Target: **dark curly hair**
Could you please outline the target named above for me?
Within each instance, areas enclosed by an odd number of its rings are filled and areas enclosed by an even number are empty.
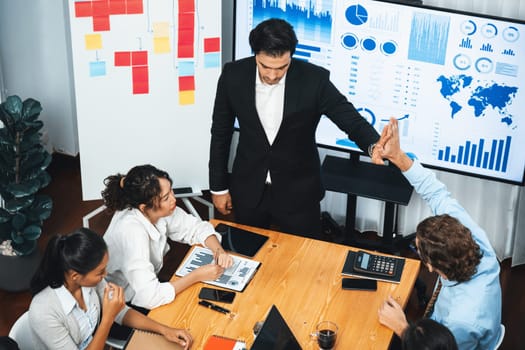
[[[151,165],[139,165],[130,169],[126,175],[119,174],[108,176],[104,181],[105,188],[101,193],[106,207],[113,211],[129,208],[138,208],[140,204],[145,204],[147,208],[154,208],[158,206],[159,197],[161,193],[159,179],[162,178],[169,180],[171,187],[172,181],[167,172],[158,169]]]
[[[468,281],[475,274],[482,255],[479,245],[475,242],[469,229],[462,224],[457,219],[446,214],[426,218],[417,227],[416,236],[418,240],[418,249],[420,257],[423,263],[432,265],[432,267],[442,272],[449,280],[461,282]]]

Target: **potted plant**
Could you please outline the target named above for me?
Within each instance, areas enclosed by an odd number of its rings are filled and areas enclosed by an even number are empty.
[[[23,101],[17,96],[9,96],[0,106],[0,139],[0,233],[2,268],[0,274],[8,273],[8,276],[0,276],[0,288],[10,290],[22,289],[28,287],[29,281],[32,276],[17,276],[20,271],[16,266],[28,273],[34,266],[25,266],[35,259],[38,264],[37,241],[42,232],[43,221],[50,216],[52,208],[52,201],[50,197],[38,193],[40,189],[48,185],[50,181],[50,176],[46,170],[51,161],[52,157],[42,145],[40,131],[44,124],[38,118],[42,109],[40,102],[30,98]],[[19,277],[25,278],[26,281],[14,281]]]

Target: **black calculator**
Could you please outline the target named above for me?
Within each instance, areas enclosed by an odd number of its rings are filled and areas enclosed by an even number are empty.
[[[371,274],[382,276],[387,276],[391,277],[395,275],[396,271],[396,263],[398,259],[391,257],[384,256],[380,255],[371,254],[363,251],[357,251],[354,262],[354,270]]]

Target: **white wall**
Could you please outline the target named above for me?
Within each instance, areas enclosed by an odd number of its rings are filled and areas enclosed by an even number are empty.
[[[11,95],[18,95],[23,99],[31,97],[41,102],[43,108],[41,119],[44,123],[43,131],[47,133],[50,149],[69,154],[76,155],[78,151],[78,143],[72,77],[70,66],[69,39],[65,30],[66,26],[66,8],[67,4],[65,0],[1,0],[0,5],[0,64],[2,64],[3,84],[2,98]]]

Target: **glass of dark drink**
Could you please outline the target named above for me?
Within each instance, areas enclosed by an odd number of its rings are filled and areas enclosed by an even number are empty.
[[[334,322],[328,321],[323,321],[317,324],[314,334],[312,334],[317,340],[320,350],[330,350],[334,349],[337,337],[338,327]]]

